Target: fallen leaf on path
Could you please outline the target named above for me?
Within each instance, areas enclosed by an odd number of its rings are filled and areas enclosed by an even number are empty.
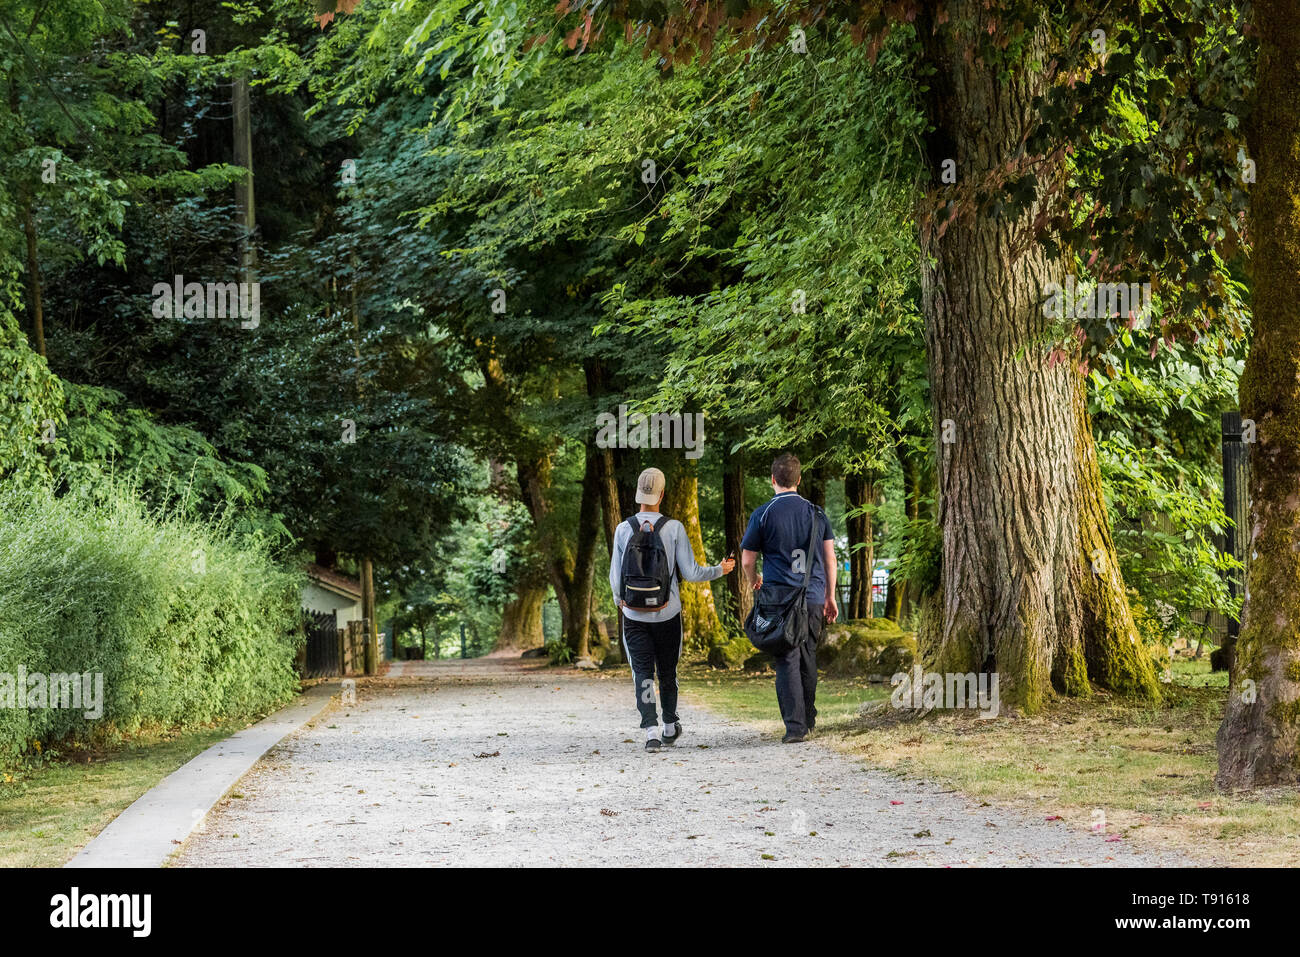
[[[474,756],[477,758],[489,758],[493,757],[500,756],[500,750],[493,752],[489,753],[485,752],[479,753]]]

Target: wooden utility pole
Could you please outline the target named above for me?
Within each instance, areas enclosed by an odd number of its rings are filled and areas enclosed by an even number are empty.
[[[241,228],[240,247],[240,281],[249,283],[256,282],[257,266],[257,257],[254,234],[256,228],[251,133],[251,117],[248,73],[242,72],[234,77],[232,95],[233,137],[234,164],[248,171],[235,185],[235,198],[238,221]]]
[[[375,595],[373,575],[373,564],[369,558],[362,558],[362,587],[363,617],[366,622],[364,642],[365,675],[377,675],[379,659],[377,620],[375,606]]]
[[[23,224],[26,243],[26,256],[33,342],[36,352],[43,357],[47,356],[43,325],[43,293],[39,267],[37,234],[33,212],[33,200],[30,192],[24,189],[22,193]]]

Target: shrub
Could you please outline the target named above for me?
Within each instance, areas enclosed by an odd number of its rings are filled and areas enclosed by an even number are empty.
[[[261,712],[288,699],[297,687],[293,661],[298,644],[297,579],[277,568],[260,540],[236,537],[222,526],[146,509],[132,493],[118,486],[94,496],[85,493],[58,497],[45,489],[10,488],[0,489],[0,672],[103,673],[103,716],[97,721],[85,718],[82,710],[0,708],[0,762],[9,761],[38,741],[99,740],[151,726],[184,726]]]
[[[554,666],[569,665],[574,659],[573,649],[566,644],[563,638],[550,640],[545,643],[545,648],[550,664]]]

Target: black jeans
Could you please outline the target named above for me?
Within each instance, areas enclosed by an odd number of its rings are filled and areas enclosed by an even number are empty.
[[[654,692],[654,678],[657,671],[660,702],[662,706],[663,722],[668,727],[678,720],[677,707],[678,694],[677,667],[681,652],[683,639],[681,613],[663,622],[639,622],[622,615],[623,638],[625,653],[632,670],[642,728],[654,727],[659,723]]]
[[[792,650],[774,659],[776,692],[781,715],[788,733],[803,734],[814,728],[817,713],[815,703],[817,681],[816,648],[824,623],[825,608],[824,603],[813,604],[808,605],[812,635]]]

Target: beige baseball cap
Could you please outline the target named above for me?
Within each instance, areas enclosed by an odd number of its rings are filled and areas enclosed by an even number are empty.
[[[666,482],[664,474],[659,468],[650,467],[642,471],[638,479],[635,500],[638,504],[656,504],[664,493]]]

